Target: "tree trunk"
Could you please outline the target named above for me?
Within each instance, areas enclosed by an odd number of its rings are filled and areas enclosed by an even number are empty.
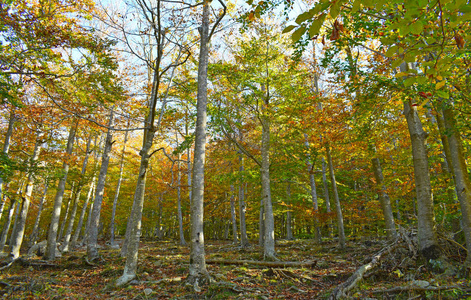
[[[47,182],[46,180],[43,195],[40,201],[36,218],[32,231],[29,237],[28,249],[29,248],[30,248],[36,243],[39,236],[39,224],[41,215],[44,205],[45,202],[49,184],[48,180]]]
[[[238,243],[237,223],[236,217],[235,198],[235,194],[234,196],[235,190],[234,185],[231,185],[231,195],[230,199],[231,211],[231,220],[232,224],[233,240],[234,244],[237,245]]]
[[[466,264],[471,266],[471,183],[470,181],[460,133],[458,130],[453,110],[450,103],[448,103],[448,107],[444,108],[443,111],[445,126],[448,133],[448,140],[450,149],[452,168],[458,197],[460,204],[462,215],[462,226],[466,242],[467,252]]]
[[[126,147],[126,145],[128,138],[128,131],[126,131],[124,139],[122,151],[121,156],[120,166],[119,177],[115,193],[115,196],[113,201],[113,205],[111,218],[110,231],[110,245],[113,247],[115,244],[115,218],[118,200],[123,176],[124,164],[124,159]],[[128,126],[129,128],[129,123]]]
[[[181,154],[179,154],[178,156],[177,169],[178,167],[177,180],[177,214],[179,226],[179,233],[180,245],[185,246],[187,245],[184,235],[183,226],[182,208],[181,203],[181,173],[180,166]]]
[[[288,182],[286,190],[287,203],[288,207],[287,206],[286,223],[286,239],[289,240],[293,240],[292,227],[291,229],[292,224],[291,211],[291,184]]]
[[[66,232],[64,237],[64,241],[62,247],[62,252],[69,252],[69,246],[74,223],[77,210],[80,199],[81,192],[84,184],[84,178],[89,157],[92,137],[92,134],[90,134],[87,143],[86,147],[84,160],[82,166],[81,174],[75,193],[73,203],[73,207],[69,221],[67,225]]]
[[[93,261],[99,258],[99,255],[97,247],[99,223],[100,223],[100,218],[101,208],[103,200],[103,196],[106,182],[106,178],[108,170],[111,150],[113,143],[113,132],[111,128],[113,125],[113,115],[114,113],[112,108],[110,115],[108,126],[109,127],[107,132],[100,170],[95,192],[95,199],[93,205],[90,224],[89,233],[87,240],[87,257],[89,261]]]
[[[61,224],[58,237],[59,242],[61,239],[62,241],[64,230],[66,226],[69,214],[70,209],[74,198],[75,184],[75,182],[72,182],[72,184],[70,192],[70,196],[69,196],[64,217],[61,223],[60,222],[60,226]]]
[[[8,214],[3,227],[2,234],[0,240],[0,252],[3,252],[8,235],[8,234],[11,224],[17,203],[14,199],[10,199],[10,206]]]
[[[10,141],[13,134],[13,129],[16,118],[13,109],[13,107],[10,112],[10,115],[8,127],[5,137],[2,153],[5,156],[7,156],[9,151],[10,145]],[[4,178],[0,177],[0,199],[2,199],[3,200],[0,211],[0,221],[2,216],[6,200],[3,196],[3,179]]]
[[[305,147],[307,151],[306,163],[307,165],[309,177],[310,185],[311,188],[310,191],[313,204],[314,215],[315,235],[315,239],[319,244],[321,241],[321,234],[318,217],[318,200],[316,187],[313,168],[314,168],[313,164],[311,163],[311,159],[309,149],[310,149],[308,140],[308,136],[305,132],[304,134],[305,142]]]
[[[17,222],[16,230],[12,232],[9,257],[11,260],[18,258],[20,253],[20,249],[23,242],[24,234],[28,212],[34,187],[34,174],[36,166],[35,165],[38,159],[41,147],[42,142],[39,136],[39,132],[38,130],[34,148],[33,153],[30,159],[27,182],[24,195],[23,200],[22,208],[19,214]]]
[[[345,247],[346,239],[345,235],[344,228],[343,216],[339,198],[336,181],[331,154],[330,148],[329,144],[326,144],[326,153],[329,167],[329,171],[331,180],[333,193],[336,206],[337,220],[339,239],[339,247],[342,249],[346,248]]]
[[[392,209],[389,196],[386,191],[386,188],[383,183],[384,179],[382,171],[382,168],[380,163],[379,158],[373,158],[372,162],[374,174],[376,181],[379,198],[380,203],[382,208],[385,221],[385,227],[388,239],[394,239],[397,235]]]
[[[67,176],[69,169],[69,165],[66,159],[63,164],[63,174],[59,182],[54,202],[53,210],[51,218],[51,222],[49,227],[47,239],[47,245],[44,257],[44,259],[49,260],[54,260],[56,256],[56,252],[57,246],[56,247],[60,215]],[[68,157],[72,154],[73,146],[75,138],[76,131],[79,123],[78,118],[71,127],[69,134],[66,151],[66,156]]]
[[[193,179],[190,222],[191,226],[190,237],[190,260],[188,281],[193,287],[195,291],[200,290],[199,285],[207,284],[210,280],[209,274],[206,268],[205,257],[203,224],[204,202],[204,170],[205,158],[206,136],[207,110],[207,84],[208,66],[209,44],[209,20],[210,6],[211,2],[207,0],[203,0],[203,10],[201,27],[199,27],[200,39],[200,48],[198,69],[197,112],[197,116],[195,132],[195,140],[193,164]]]
[[[240,165],[239,170],[241,174],[240,176],[239,193],[239,215],[241,243],[241,248],[244,249],[248,247],[249,245],[246,228],[246,218],[245,216],[246,212],[246,208],[244,188],[243,183],[244,179],[243,175],[244,169],[243,161],[243,157],[241,153],[239,153],[239,161]]]
[[[329,194],[327,178],[327,165],[325,161],[324,157],[322,157],[322,175],[324,191],[324,195],[326,210],[327,213],[331,213],[330,197]],[[332,234],[333,228],[332,222],[329,218],[328,225],[328,234],[331,238]]]
[[[95,182],[96,178],[95,175],[92,179],[87,196],[87,197],[83,205],[79,219],[78,224],[75,230],[71,243],[71,247],[73,250],[76,246],[82,230],[84,218],[87,210],[89,201],[91,199],[93,192],[94,194]],[[88,230],[87,229],[86,227],[84,231]],[[85,231],[84,234],[85,236]]]
[[[419,249],[421,253],[427,260],[438,258],[441,254],[439,249],[435,226],[433,206],[433,201],[428,163],[426,144],[427,133],[423,129],[421,121],[417,112],[417,106],[412,106],[408,101],[404,101],[404,112],[407,122],[411,141],[414,169],[414,175],[416,187],[418,223],[418,235]]]

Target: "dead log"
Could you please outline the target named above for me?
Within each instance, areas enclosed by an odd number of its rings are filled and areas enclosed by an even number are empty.
[[[362,266],[355,271],[347,280],[340,285],[336,287],[330,296],[328,300],[333,300],[340,299],[347,296],[347,292],[354,288],[360,280],[362,280],[366,272],[371,270],[380,265],[381,261],[383,257],[390,253],[400,246],[401,240],[396,240],[393,244],[389,246],[384,248],[379,252],[373,256],[371,262]]]
[[[206,262],[208,264],[212,264],[235,265],[253,265],[271,267],[279,268],[292,267],[306,267],[311,268],[316,267],[317,261],[298,262],[292,262],[270,261],[262,261],[240,260],[223,260],[207,259]]]
[[[371,290],[370,293],[376,294],[380,293],[384,294],[385,293],[398,293],[408,291],[442,291],[446,290],[457,289],[463,291],[462,287],[458,286],[434,286],[422,287],[411,284],[406,286],[401,286],[388,289],[379,289]]]

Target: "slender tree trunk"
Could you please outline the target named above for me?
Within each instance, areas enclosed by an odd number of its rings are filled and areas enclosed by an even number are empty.
[[[288,182],[286,190],[287,201],[288,209],[287,207],[286,222],[286,239],[289,240],[293,240],[292,227],[291,206],[291,184]]]
[[[468,255],[466,259],[466,264],[471,266],[471,184],[464,153],[463,146],[460,134],[458,130],[453,110],[450,103],[447,103],[448,107],[444,108],[443,111],[444,120],[446,129],[449,134],[448,137],[452,167],[458,197],[460,204],[462,215],[462,226],[465,238]]]
[[[161,193],[159,197],[158,204],[158,211],[157,222],[155,230],[155,234],[158,239],[162,239],[163,238],[162,223],[162,209],[163,193]]]
[[[101,209],[108,170],[110,158],[110,154],[113,143],[113,132],[111,128],[113,125],[113,113],[114,115],[113,108],[110,114],[108,126],[109,128],[106,135],[104,151],[103,150],[101,166],[97,183],[95,194],[95,199],[93,203],[89,233],[87,241],[87,257],[89,261],[93,261],[99,258],[99,255],[97,247],[98,236],[99,232],[98,232],[100,220]]]
[[[15,234],[18,223],[18,219],[22,205],[22,201],[14,200],[17,201],[18,201],[14,215],[14,218],[13,227],[11,231],[10,237],[8,245],[11,245],[13,242],[14,232]],[[16,193],[16,197],[21,198],[21,192],[23,188],[24,182],[25,181],[22,181]]]
[[[128,131],[126,131],[124,139],[122,151],[121,155],[120,168],[119,179],[117,185],[113,202],[112,214],[111,218],[110,231],[110,244],[112,248],[115,244],[115,218],[118,200],[123,176],[124,164],[124,159],[126,147],[126,145],[128,138]],[[129,128],[129,123],[128,126]]]
[[[265,236],[264,231],[265,233],[264,227],[265,229],[265,223],[264,219],[265,215],[264,210],[264,200],[265,199],[261,198],[260,203],[259,222],[259,246],[262,247],[264,246],[264,242]]]
[[[318,201],[316,185],[314,175],[313,164],[311,163],[311,159],[309,151],[310,148],[308,139],[308,135],[304,132],[305,143],[305,147],[307,151],[306,163],[307,165],[309,177],[310,185],[311,188],[310,191],[313,204],[314,215],[315,235],[315,239],[319,244],[321,241],[321,232],[319,224],[318,213],[319,212],[318,207]]]
[[[24,195],[23,200],[22,208],[19,214],[17,222],[16,230],[12,232],[9,258],[14,259],[18,258],[20,253],[20,249],[23,242],[24,234],[28,212],[34,187],[34,180],[35,164],[38,159],[41,147],[42,142],[39,136],[39,131],[36,136],[36,140],[32,156],[31,155],[29,166],[28,177]]]
[[[324,196],[326,208],[326,213],[331,213],[330,197],[329,194],[327,176],[327,165],[325,161],[324,157],[322,157],[322,175],[324,191]],[[328,235],[331,237],[333,233],[333,227],[332,222],[329,218],[328,225]]]
[[[71,243],[71,248],[74,249],[77,245],[77,243],[81,233],[86,212],[87,212],[88,204],[94,193],[96,176],[95,178],[95,175],[92,179],[87,196],[82,208],[77,227],[76,227]],[[88,221],[90,218],[87,219],[87,224],[85,225],[84,232],[82,240],[82,242],[84,241],[86,236],[86,232],[88,231],[89,223]]]
[[[333,193],[336,206],[337,220],[339,239],[339,248],[344,249],[346,245],[346,239],[344,229],[343,215],[339,198],[337,187],[335,176],[332,159],[331,154],[330,145],[326,143],[326,153],[329,167],[329,171],[331,180]]]
[[[231,185],[231,195],[230,199],[231,211],[231,220],[232,224],[233,240],[234,244],[237,245],[238,243],[237,223],[236,217],[235,198],[235,194],[234,196],[235,190],[234,185]]]
[[[75,193],[73,203],[73,207],[69,221],[67,225],[66,232],[64,237],[64,241],[62,247],[62,252],[68,252],[74,223],[77,210],[80,199],[81,192],[84,184],[84,178],[89,158],[90,153],[91,153],[90,149],[92,137],[92,134],[90,134],[87,143],[86,147],[84,160],[82,166],[81,174]]]
[[[379,158],[373,158],[372,162],[374,174],[376,181],[380,203],[382,208],[385,221],[386,228],[386,232],[389,239],[394,239],[397,235],[392,209],[389,196],[386,191],[386,188],[383,183],[384,179],[382,171],[382,168],[380,163]]]
[[[11,224],[17,203],[14,199],[10,199],[10,206],[6,220],[5,220],[0,241],[0,252],[3,252],[8,235],[8,234]]]
[[[63,174],[59,182],[54,202],[53,211],[51,218],[51,221],[48,232],[47,243],[46,251],[44,257],[47,260],[54,260],[56,256],[57,242],[57,238],[61,209],[67,176],[69,169],[69,165],[66,159],[63,164]],[[67,157],[72,154],[73,146],[75,138],[76,131],[79,123],[78,120],[75,120],[75,124],[72,125],[69,134],[67,145],[66,153]]]
[[[58,238],[59,241],[62,240],[65,227],[69,218],[68,218],[70,210],[74,197],[75,186],[75,182],[72,182],[72,184],[66,208],[66,211],[60,227]]]
[[[7,131],[5,135],[5,138],[2,153],[5,156],[7,156],[9,151],[10,145],[10,141],[13,134],[14,122],[15,124],[16,118],[13,108],[11,108],[9,122]],[[3,196],[3,179],[4,178],[0,177],[0,197],[3,201],[1,205],[0,212],[0,221],[1,219],[6,200]]]
[[[210,278],[209,274],[206,268],[205,257],[203,224],[204,202],[204,170],[205,158],[206,136],[207,110],[207,84],[208,66],[209,44],[209,20],[210,6],[211,2],[207,0],[203,0],[203,5],[202,24],[199,28],[200,38],[200,48],[198,70],[197,115],[195,134],[195,141],[193,165],[193,178],[190,221],[191,225],[190,238],[190,260],[188,281],[193,287],[195,291],[200,291],[199,286],[209,282]]]
[[[244,172],[243,157],[241,153],[239,153],[239,162],[240,166],[239,169],[241,176],[240,174],[239,195],[239,216],[240,228],[241,244],[241,248],[244,249],[248,247],[249,245],[246,228],[246,218],[245,216],[246,212],[246,208],[244,188],[243,184],[244,180],[243,173]]]
[[[182,206],[181,203],[181,173],[180,166],[181,154],[179,154],[178,156],[177,169],[178,167],[177,180],[177,214],[179,226],[179,233],[180,245],[184,246],[187,245],[184,235],[183,226]]]
[[[28,249],[29,248],[30,248],[36,243],[39,236],[39,226],[41,214],[43,209],[47,194],[49,183],[46,179],[43,195],[40,201],[36,218],[32,231],[29,237]]]

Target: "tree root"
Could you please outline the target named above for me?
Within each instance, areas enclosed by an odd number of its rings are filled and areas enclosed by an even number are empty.
[[[240,260],[221,260],[207,259],[206,262],[208,264],[213,264],[236,265],[254,265],[270,267],[286,268],[287,267],[307,267],[311,268],[316,267],[317,261],[298,262],[292,262],[270,261],[262,261]]]

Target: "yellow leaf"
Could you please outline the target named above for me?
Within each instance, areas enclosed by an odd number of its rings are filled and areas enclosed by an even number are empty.
[[[435,84],[435,89],[437,90],[441,88],[445,85],[445,81],[442,80],[442,81],[437,82],[436,86]]]

